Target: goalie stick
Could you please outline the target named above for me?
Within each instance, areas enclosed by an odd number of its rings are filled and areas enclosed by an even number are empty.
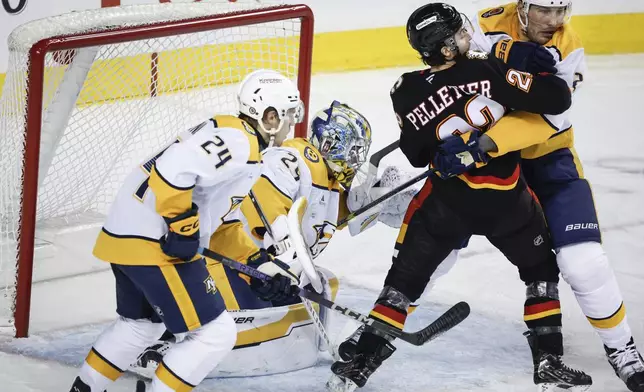
[[[420,346],[434,339],[450,329],[457,325],[468,317],[470,312],[470,306],[465,302],[459,302],[453,306],[440,316],[432,323],[426,327],[416,332],[405,332],[394,327],[366,316],[356,311],[346,307],[341,306],[330,300],[326,299],[323,295],[304,288],[298,288],[298,295],[308,299],[321,305],[337,312],[389,335],[414,345]],[[219,254],[207,248],[200,247],[198,253],[204,256],[217,261],[246,275],[265,281],[271,280],[270,276],[247,265]]]
[[[340,357],[335,347],[332,343],[320,318],[309,300],[303,298],[302,301],[306,310],[323,340],[327,350],[335,360],[339,360]],[[275,241],[277,241],[273,234],[272,228],[253,192],[252,189],[249,193],[249,197],[255,208],[265,228],[268,235]],[[301,204],[295,203],[289,212],[289,220],[293,219],[291,211],[294,211],[296,216],[300,214]],[[308,261],[312,264],[309,257]]]

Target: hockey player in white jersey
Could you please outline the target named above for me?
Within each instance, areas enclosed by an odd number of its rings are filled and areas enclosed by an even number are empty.
[[[309,139],[297,138],[287,140],[278,148],[269,148],[263,152],[263,164],[261,176],[253,186],[252,193],[270,225],[272,236],[268,234],[256,207],[249,196],[239,201],[239,207],[226,216],[223,223],[211,238],[210,247],[217,252],[255,267],[266,273],[293,276],[293,283],[298,282],[302,269],[290,243],[290,235],[286,222],[286,216],[295,200],[305,196],[308,202],[302,221],[304,239],[314,259],[320,255],[332,237],[340,220],[346,216],[357,200],[377,197],[405,180],[407,174],[394,167],[387,168],[375,187],[353,186],[355,173],[365,162],[371,142],[371,128],[365,117],[347,105],[334,101],[329,107],[317,113],[311,122],[311,135]],[[298,299],[270,298],[259,298],[252,281],[219,263],[208,260],[210,273],[215,279],[226,305],[237,322],[238,338],[234,351],[213,376],[222,374],[247,376],[292,371],[312,366],[317,362],[319,349],[317,332],[304,306]],[[348,223],[351,234],[356,235],[379,221],[394,227],[400,227],[407,205],[416,192],[416,188],[410,188]],[[154,367],[171,343],[158,342],[142,357],[138,366]],[[334,299],[339,287],[338,279],[328,269],[317,267],[330,298]],[[170,342],[175,339],[170,336],[166,336]]]
[[[589,182],[584,177],[582,166],[573,145],[573,126],[569,118],[570,110],[557,116],[516,112],[506,116],[482,137],[481,143],[463,148],[479,149],[494,157],[521,150],[523,175],[538,198],[544,211],[557,255],[557,262],[563,278],[571,287],[581,309],[603,342],[607,358],[616,373],[631,391],[644,391],[644,362],[635,345],[627,319],[625,306],[616,278],[601,244],[601,234]],[[480,11],[474,19],[475,33],[472,37],[472,47],[492,53],[513,67],[531,73],[530,64],[538,65],[540,69],[550,68],[576,92],[584,80],[586,71],[584,48],[580,39],[570,24],[572,0],[521,0]],[[497,151],[489,151],[479,146],[496,145]],[[437,167],[442,172],[449,173],[453,168]],[[464,150],[454,150],[453,154],[461,154]],[[494,143],[488,143],[482,138],[490,138]],[[456,257],[451,254],[449,265]],[[527,119],[531,126],[525,126]]]
[[[166,328],[174,334],[183,334],[187,337],[168,351],[152,379],[150,390],[155,392],[189,390],[195,387],[233,348],[236,338],[235,322],[226,311],[222,297],[206,267],[206,262],[197,252],[200,245],[207,245],[211,234],[215,231],[230,208],[230,200],[246,195],[258,176],[261,168],[261,151],[269,144],[280,143],[300,120],[303,107],[297,87],[287,78],[275,71],[261,70],[250,74],[242,81],[238,95],[240,107],[240,116],[216,116],[179,135],[175,141],[143,162],[129,175],[118,193],[96,242],[93,253],[98,259],[110,263],[116,280],[116,297],[118,320],[102,333],[89,352],[71,389],[75,392],[103,392],[132,364],[143,350],[158,339]],[[291,295],[292,289],[288,277],[275,275],[266,287],[257,285],[265,295]]]

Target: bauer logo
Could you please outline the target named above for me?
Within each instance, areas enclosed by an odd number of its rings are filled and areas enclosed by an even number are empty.
[[[598,230],[598,224],[596,223],[579,223],[575,224],[571,224],[566,226],[565,231],[586,230]]]
[[[319,155],[311,148],[307,146],[304,150],[304,156],[311,161],[315,163],[319,162]]]
[[[21,13],[25,9],[27,4],[27,0],[2,0],[2,5],[5,12],[11,15],[15,15]]]

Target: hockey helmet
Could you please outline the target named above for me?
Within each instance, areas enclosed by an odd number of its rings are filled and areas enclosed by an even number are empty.
[[[564,24],[570,21],[572,12],[572,0],[518,0],[518,15],[520,23],[523,29],[526,30],[529,22],[527,17],[529,9],[533,5],[549,8],[565,8],[564,16],[562,22]]]
[[[420,7],[412,13],[407,22],[407,34],[410,45],[421,55],[425,63],[437,65],[444,63],[444,57],[440,50],[446,45],[451,51],[459,51],[454,36],[463,26],[467,19],[452,6],[444,3],[431,3]]]
[[[302,121],[304,112],[304,106],[301,100],[298,88],[291,80],[277,71],[265,69],[259,69],[246,76],[240,84],[237,96],[238,100],[239,112],[258,122],[258,131],[269,144],[269,146],[278,145],[286,138],[294,126]],[[265,125],[266,116],[271,110],[275,110],[279,118],[279,125],[269,126]]]
[[[333,101],[329,107],[316,113],[311,124],[311,131],[310,142],[317,148],[338,181],[348,190],[359,167],[366,162],[367,157],[371,142],[371,128],[369,123],[363,115],[354,109],[337,101]]]

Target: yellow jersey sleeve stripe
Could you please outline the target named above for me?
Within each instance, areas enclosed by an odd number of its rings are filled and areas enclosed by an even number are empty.
[[[252,191],[256,198],[268,222],[273,222],[278,216],[287,214],[293,204],[292,199],[278,188],[268,177],[262,175],[252,187]],[[262,221],[256,208],[247,195],[242,202],[240,207],[250,230],[257,239],[263,239],[264,230],[258,232],[258,229],[265,229]]]
[[[494,141],[498,148],[497,152],[489,152],[490,157],[498,157],[513,151],[518,151],[533,145],[547,141],[551,136],[555,134],[555,131],[543,121],[541,115],[524,112],[512,112],[499,120],[491,129],[486,132],[486,135]]]
[[[173,296],[183,318],[187,328],[190,331],[200,327],[201,323],[197,314],[196,310],[188,292],[184,285],[178,272],[174,265],[166,265],[159,267]]]
[[[155,165],[150,174],[149,185],[156,197],[156,212],[165,217],[171,218],[185,212],[191,208],[192,204],[192,190],[194,186],[185,188],[177,187],[168,182],[157,170]]]
[[[112,381],[116,381],[123,373],[124,371],[114,365],[106,359],[92,347],[85,360],[87,364],[99,373]]]
[[[261,151],[258,138],[258,135],[255,129],[246,122],[236,116],[224,115],[216,116],[211,119],[216,127],[225,128],[231,128],[240,130],[247,138],[249,143],[250,148],[249,157],[247,163],[250,164],[254,164],[261,163],[262,160],[261,155]]]
[[[158,366],[155,374],[163,383],[174,391],[179,392],[188,392],[192,390],[195,386],[187,382],[179,377],[167,367],[167,365],[162,361]]]

